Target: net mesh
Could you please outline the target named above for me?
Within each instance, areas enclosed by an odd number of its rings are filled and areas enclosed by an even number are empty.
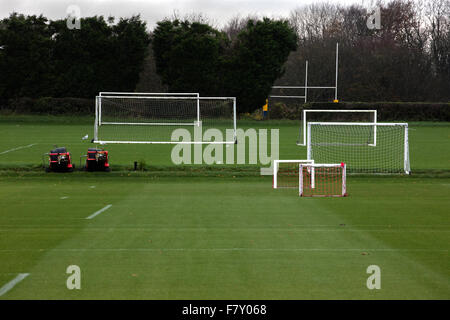
[[[329,124],[323,123],[319,124],[309,123],[311,135],[308,144],[308,157],[318,163],[327,163],[346,162],[348,173],[404,173],[409,170],[409,159],[407,165],[405,165],[405,148],[407,148],[407,143],[405,143],[405,135],[406,125],[376,125],[376,131],[373,124],[363,125],[349,125]]]
[[[188,131],[194,141],[194,127],[201,125],[203,131],[213,128],[220,130],[223,136],[223,141],[226,141],[226,129],[234,129],[234,99],[203,99],[176,97],[167,98],[159,97],[103,97],[99,97],[99,117],[98,140],[104,141],[165,142],[172,142],[172,134],[174,130],[182,128]]]
[[[298,188],[299,184],[299,165],[312,162],[305,160],[288,160],[284,162],[279,160],[275,165],[276,169],[274,173],[274,187],[279,188]],[[275,179],[276,181],[276,187],[275,184]]]
[[[331,196],[329,197],[338,196],[344,196],[343,184],[345,183],[344,178],[344,167],[340,165],[329,167],[322,167],[311,165],[302,165],[301,167],[303,180],[302,181],[301,196]]]
[[[345,112],[336,112],[338,111],[342,111],[344,110],[326,111],[320,111],[316,110],[310,111],[306,110],[306,112],[303,112],[301,116],[299,135],[298,141],[306,144],[306,131],[308,122],[357,122],[372,123],[376,122],[376,117],[375,112],[371,110],[365,111],[349,110],[351,111],[346,110]]]

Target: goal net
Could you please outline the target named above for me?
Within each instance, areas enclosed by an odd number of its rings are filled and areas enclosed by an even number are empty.
[[[317,163],[324,163],[345,162],[349,173],[380,173],[393,174],[404,173],[409,174],[410,170],[408,136],[408,123],[346,123],[308,122],[307,138],[307,159],[313,160]],[[376,140],[374,140],[374,134],[376,134]]]
[[[299,178],[298,180],[299,174],[299,164],[313,164],[315,160],[274,160],[273,165],[273,189],[282,188],[298,188]]]
[[[346,190],[346,164],[343,163],[339,164],[299,164],[299,196],[325,197],[342,197],[347,195]]]
[[[304,109],[302,112],[302,116],[297,145],[302,146],[306,146],[307,140],[307,122],[357,122],[370,123],[377,124],[377,110],[359,110],[323,109]],[[374,131],[372,144],[376,145],[376,131],[377,127],[375,125],[373,128]]]
[[[99,143],[153,143],[170,144],[187,143],[191,144],[230,143],[235,143],[236,137],[236,99],[232,97],[200,97],[196,94],[175,94],[171,93],[166,95],[150,94],[127,94],[104,93],[96,98],[96,107],[94,135],[94,142]],[[215,129],[214,136],[216,137],[221,134],[221,138],[216,141],[203,141],[203,133],[209,129]],[[186,136],[190,138],[183,141],[174,140],[172,135],[176,129],[184,129],[182,137]]]

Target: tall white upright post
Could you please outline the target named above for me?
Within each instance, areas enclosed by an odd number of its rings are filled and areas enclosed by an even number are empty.
[[[306,60],[305,65],[305,82],[304,97],[304,101],[306,104],[307,100],[307,96],[308,80],[308,60]]]
[[[201,99],[197,99],[197,126],[200,126],[200,100]],[[196,97],[198,98],[198,96]]]
[[[335,79],[335,100],[337,100],[338,94],[337,95],[338,81],[338,62],[339,50],[339,46],[337,42],[336,44],[336,62]]]
[[[98,139],[98,106],[99,98],[98,95],[95,99],[95,117],[94,134],[94,141],[97,141]]]
[[[102,117],[101,119],[102,113],[102,100],[100,96],[98,99],[98,126],[101,126],[102,122]]]

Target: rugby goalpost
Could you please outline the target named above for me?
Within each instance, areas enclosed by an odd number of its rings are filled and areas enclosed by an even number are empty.
[[[230,144],[236,142],[236,97],[200,97],[198,93],[144,93],[122,92],[101,92],[96,96],[95,113],[94,138],[92,142],[103,144],[112,143],[135,144]],[[225,131],[232,130],[232,137],[228,134],[220,141],[205,141],[194,133],[196,127],[198,128],[215,129]],[[194,135],[194,140],[182,141],[172,141],[171,136],[177,128],[186,128],[191,136]]]
[[[307,101],[308,95],[308,89],[334,89],[334,101],[337,102],[338,100],[338,75],[339,53],[339,43],[336,43],[335,67],[335,82],[334,86],[308,86],[308,60],[305,61],[305,86],[272,86],[272,89],[304,89],[304,95],[269,95],[269,98],[298,99],[304,99],[304,103],[308,102]]]

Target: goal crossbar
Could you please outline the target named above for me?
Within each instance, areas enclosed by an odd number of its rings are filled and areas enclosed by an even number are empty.
[[[114,95],[127,96],[191,96],[200,97],[199,93],[178,93],[180,92],[174,93],[151,93],[145,92],[147,93],[137,92],[99,92],[99,96],[110,96]]]

